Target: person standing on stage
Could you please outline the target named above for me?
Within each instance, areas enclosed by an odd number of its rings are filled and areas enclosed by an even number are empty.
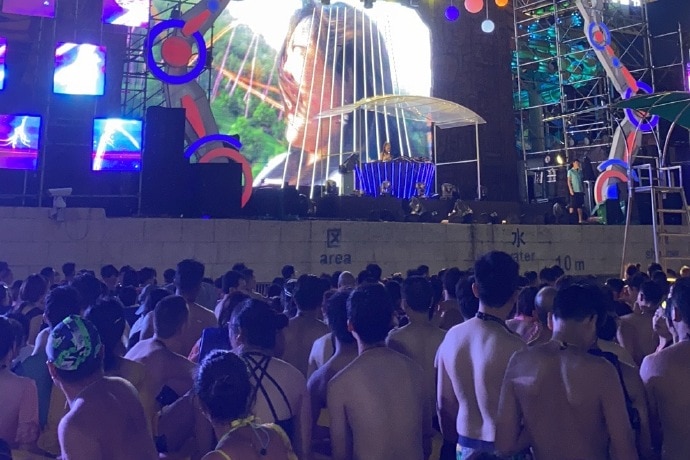
[[[391,146],[391,142],[385,142],[382,147],[382,150],[380,154],[380,161],[387,162],[392,160]]]
[[[572,165],[567,174],[567,180],[570,197],[569,213],[572,214],[577,210],[578,218],[578,223],[583,223],[584,190],[583,178],[579,160],[575,159],[572,163]]]

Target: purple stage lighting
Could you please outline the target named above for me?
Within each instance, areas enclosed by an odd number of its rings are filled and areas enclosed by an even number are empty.
[[[0,168],[5,169],[32,170],[36,170],[39,145],[41,118],[37,116],[21,115],[0,115]]]
[[[143,126],[141,120],[108,118],[110,119],[94,119],[94,127],[92,161],[92,171],[137,171],[141,169],[141,151]]]
[[[105,86],[105,69],[106,51],[105,47],[91,44],[58,43],[55,54],[54,90],[55,94],[88,95],[100,96],[104,94]]]
[[[5,68],[6,57],[7,43],[6,38],[0,36],[0,90],[4,89],[4,85],[6,66]]]
[[[148,27],[150,14],[149,7],[149,0],[103,0],[102,21],[107,24],[122,25],[130,27]]]
[[[3,0],[2,12],[7,13],[32,16],[49,17],[51,18],[55,16],[55,0]]]

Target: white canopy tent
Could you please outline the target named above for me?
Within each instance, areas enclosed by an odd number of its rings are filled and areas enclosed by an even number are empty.
[[[477,172],[477,189],[478,197],[481,198],[481,183],[479,133],[479,125],[487,123],[484,119],[473,111],[459,104],[438,98],[423,96],[389,95],[384,95],[361,99],[354,103],[321,112],[315,118],[319,119],[349,114],[360,109],[377,112],[386,115],[401,113],[406,120],[431,123],[434,129],[433,144],[433,160],[437,167],[441,166],[476,162]],[[475,126],[476,159],[437,163],[436,152],[436,128],[445,129],[467,126]],[[438,191],[438,174],[436,174],[436,187]]]

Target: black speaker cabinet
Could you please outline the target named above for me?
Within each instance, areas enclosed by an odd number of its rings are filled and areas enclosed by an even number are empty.
[[[191,165],[193,212],[193,217],[230,218],[239,216],[241,209],[242,181],[242,168],[240,164],[232,162],[230,163],[208,163]]]
[[[185,109],[154,107],[149,107],[146,112],[144,131],[144,143],[142,163],[141,213],[150,216],[165,216],[174,217],[187,216],[193,213],[193,200],[191,186],[190,162],[184,156]]]

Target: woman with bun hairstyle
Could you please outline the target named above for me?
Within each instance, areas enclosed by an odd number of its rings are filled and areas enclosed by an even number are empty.
[[[251,385],[251,398],[254,403],[253,414],[263,422],[271,422],[281,427],[289,437],[299,458],[310,458],[311,422],[310,400],[307,390],[306,379],[298,369],[284,361],[275,357],[278,332],[289,324],[286,316],[276,313],[269,304],[260,300],[248,299],[234,309],[229,325],[229,334],[233,352],[242,358],[248,367]]]
[[[204,456],[204,460],[228,460],[258,458],[269,460],[297,460],[287,436],[279,426],[273,423],[261,424],[255,416],[251,415],[254,391],[247,367],[243,359],[228,351],[214,350],[202,363],[195,380],[194,391],[199,400],[202,410],[212,425],[218,442],[215,450]]]

